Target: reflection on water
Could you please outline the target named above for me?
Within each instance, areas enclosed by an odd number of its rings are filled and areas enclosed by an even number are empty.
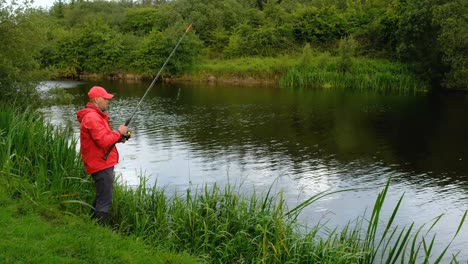
[[[126,183],[137,184],[141,172],[161,186],[183,189],[190,185],[235,183],[243,192],[266,191],[272,184],[275,191],[283,191],[288,204],[292,207],[318,192],[356,188],[360,190],[332,195],[303,210],[302,220],[310,224],[327,221],[330,226],[342,226],[371,209],[378,193],[383,187],[389,176],[393,178],[384,215],[388,217],[401,195],[406,195],[396,221],[404,226],[414,221],[420,225],[443,213],[445,215],[436,231],[439,242],[448,243],[454,233],[464,211],[468,209],[468,141],[466,134],[468,123],[462,118],[468,109],[468,96],[464,94],[449,94],[405,96],[353,93],[344,91],[322,91],[314,90],[286,91],[273,87],[236,87],[183,84],[164,85],[158,84],[146,97],[130,125],[134,138],[119,147],[121,161],[117,168]],[[99,83],[117,95],[110,108],[112,126],[116,127],[131,115],[148,84],[111,82]],[[91,84],[83,83],[67,90],[76,96],[76,104],[71,106],[56,106],[46,111],[55,124],[70,122],[78,130],[75,113],[86,101],[86,93]],[[468,244],[468,232],[464,231],[456,241],[453,248],[460,249]],[[464,251],[459,259],[468,259],[468,252]]]

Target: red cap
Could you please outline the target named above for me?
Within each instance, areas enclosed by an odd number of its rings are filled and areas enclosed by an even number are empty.
[[[110,99],[113,98],[114,95],[113,94],[109,94],[103,87],[97,86],[93,86],[88,93],[88,97],[91,99],[91,98],[102,97],[106,99]]]

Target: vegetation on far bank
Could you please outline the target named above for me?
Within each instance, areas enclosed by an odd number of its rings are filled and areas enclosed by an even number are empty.
[[[236,186],[193,188],[175,194],[157,186],[150,188],[145,180],[135,187],[116,184],[112,214],[114,233],[93,225],[89,218],[90,203],[93,198],[93,184],[85,173],[76,148],[76,142],[69,130],[57,129],[44,121],[40,114],[31,110],[21,111],[3,106],[0,112],[0,133],[3,139],[0,145],[0,222],[6,224],[2,236],[18,243],[3,243],[0,248],[4,253],[0,257],[8,262],[20,254],[25,261],[99,260],[104,263],[124,262],[135,263],[153,258],[152,262],[159,260],[174,263],[218,262],[227,263],[302,263],[306,262],[323,263],[368,263],[401,261],[405,263],[417,263],[426,260],[436,263],[448,260],[457,263],[457,254],[450,255],[450,243],[439,253],[435,253],[434,245],[436,238],[430,231],[443,217],[439,216],[419,228],[413,225],[402,227],[393,222],[403,199],[398,200],[390,219],[381,219],[381,212],[391,180],[385,185],[377,198],[370,218],[363,217],[352,221],[342,229],[318,225],[309,227],[306,232],[297,220],[302,208],[314,205],[315,200],[334,193],[319,193],[293,208],[287,208],[280,193],[252,194],[248,196],[236,190]],[[467,213],[465,212],[456,230],[455,237],[462,229]],[[24,258],[23,242],[32,253]]]
[[[278,84],[285,88],[329,88],[350,89],[365,91],[377,91],[406,93],[425,92],[429,90],[429,86],[414,75],[407,65],[382,59],[359,57],[354,57],[355,51],[348,48],[346,43],[353,42],[353,38],[340,41],[339,54],[333,55],[328,52],[319,52],[312,49],[310,45],[306,45],[299,56],[284,55],[277,57],[264,58],[254,57],[225,60],[211,60],[201,61],[189,72],[183,75],[180,79],[193,81],[253,83]]]
[[[163,73],[164,77],[180,77],[184,75],[200,78],[204,75],[212,75],[220,79],[227,78],[280,79],[288,73],[286,83],[291,83],[299,73],[301,80],[293,85],[315,83],[317,79],[325,79],[326,86],[335,86],[336,79],[349,79],[343,83],[360,86],[346,76],[347,69],[353,69],[352,63],[356,62],[361,67],[361,61],[378,59],[388,64],[402,65],[405,70],[397,86],[417,78],[419,82],[434,87],[468,89],[467,21],[468,5],[464,0],[424,0],[406,1],[402,0],[354,1],[331,0],[311,1],[288,0],[278,1],[237,0],[221,1],[210,0],[142,1],[58,1],[48,10],[30,8],[29,4],[11,4],[0,0],[0,34],[3,40],[0,44],[0,91],[4,94],[23,89],[34,80],[42,80],[57,76],[76,77],[95,74],[115,77],[129,74],[143,76],[154,76],[161,66],[188,24],[193,22],[193,28],[187,35]],[[302,50],[308,45],[315,54],[328,54],[331,61],[326,67],[337,67],[337,72],[330,75],[311,71],[309,67],[299,68]],[[358,75],[357,79],[363,78],[364,88],[377,85],[388,78],[380,77],[367,82],[367,75]],[[252,57],[253,65],[246,64],[235,72],[228,66]],[[373,69],[373,74],[381,76],[391,75],[387,67]],[[269,67],[271,60],[285,60],[273,68]]]

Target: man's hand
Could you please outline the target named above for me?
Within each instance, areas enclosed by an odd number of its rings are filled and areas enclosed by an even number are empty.
[[[121,143],[125,143],[127,140],[131,138],[131,133],[128,129],[128,127],[124,125],[120,125],[118,129],[118,130],[122,136],[121,137],[120,141]]]
[[[128,127],[124,125],[120,125],[118,129],[118,131],[119,131],[121,135],[126,135],[128,131]]]

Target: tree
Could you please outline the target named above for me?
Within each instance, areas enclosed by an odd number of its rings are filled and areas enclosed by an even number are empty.
[[[292,19],[292,15],[285,10],[280,4],[274,3],[268,3],[263,6],[263,11],[253,9],[249,9],[250,19],[236,27],[234,32],[231,36],[228,45],[225,50],[225,54],[230,57],[241,56],[275,56],[289,50],[294,50],[295,46],[294,41],[292,24],[288,22]]]
[[[437,42],[442,52],[442,60],[449,67],[444,77],[444,85],[449,88],[457,88],[468,89],[468,16],[468,5],[466,1],[459,0],[455,0],[433,8],[434,10],[433,23],[440,27],[440,32],[437,38]]]
[[[212,37],[214,32],[218,31],[219,32],[225,31],[231,33],[236,26],[244,20],[246,20],[245,13],[245,9],[237,1],[233,0],[220,1],[218,0],[179,0],[174,2],[175,9],[176,13],[181,14],[184,20],[187,21],[193,22],[194,28],[198,29],[197,33],[199,37],[207,47],[215,46],[220,44],[215,41]],[[225,39],[221,39],[221,41],[225,41]]]
[[[301,43],[313,42],[318,43],[326,43],[338,40],[342,37],[346,35],[346,25],[345,21],[338,12],[334,6],[324,6],[320,8],[300,6],[296,9],[295,13],[294,32],[297,40]]]
[[[348,36],[343,38],[339,41],[339,45],[338,52],[339,57],[337,65],[338,71],[342,73],[348,73],[351,71],[353,63],[353,57],[355,56],[357,48],[358,48],[358,44],[354,38],[353,36]]]
[[[402,7],[402,13],[398,25],[398,29],[396,33],[397,41],[397,53],[401,61],[412,64],[416,73],[424,79],[429,81],[434,87],[440,84],[445,70],[442,61],[442,55],[437,46],[438,27],[433,25],[432,20],[432,12],[437,0],[414,0],[410,1],[400,0]]]
[[[55,34],[48,47],[44,49],[42,55],[43,61],[43,65],[56,69],[58,75],[67,76],[76,76],[93,73],[102,74],[113,74],[121,71],[128,70],[129,55],[131,48],[124,42],[128,39],[116,31],[109,28],[109,26],[99,19],[95,19],[82,27],[69,30],[63,28],[54,30]]]
[[[403,6],[401,16],[396,34],[397,38],[397,51],[400,59],[404,62],[413,64],[413,69],[424,79],[430,81],[433,87],[440,87],[443,85],[454,88],[467,88],[467,72],[466,68],[467,62],[467,40],[468,36],[466,27],[467,23],[467,6],[466,1],[456,0],[417,0],[407,1],[399,0]]]
[[[126,3],[121,3],[113,1],[103,1],[99,0],[95,1],[85,1],[81,0],[75,1],[72,0],[70,4],[62,4],[60,16],[63,16],[62,22],[65,26],[72,27],[78,27],[83,26],[98,18],[106,22],[107,25],[112,28],[118,28],[122,24],[125,19],[124,11],[126,7]],[[51,10],[55,13],[56,7],[60,6],[60,2],[54,4]]]
[[[182,23],[180,23],[163,31],[158,31],[154,30],[146,37],[141,46],[136,52],[134,66],[142,73],[148,75],[155,75],[160,69],[182,35],[184,31],[183,30]],[[166,75],[179,74],[190,68],[198,57],[202,46],[201,42],[192,30],[188,32],[182,42],[167,65],[164,71]]]
[[[121,26],[122,30],[127,33],[131,32],[132,33],[141,36],[147,35],[154,29],[158,30],[162,30],[168,27],[172,22],[171,15],[172,11],[167,6],[158,6],[154,7],[150,6],[130,8],[125,11],[125,19]]]
[[[43,73],[39,68],[39,64],[36,59],[40,49],[44,44],[45,39],[43,14],[30,8],[27,4],[7,4],[5,0],[0,0],[0,94],[2,99],[12,100],[12,98],[29,99],[35,100],[36,88],[38,82],[41,78]]]

